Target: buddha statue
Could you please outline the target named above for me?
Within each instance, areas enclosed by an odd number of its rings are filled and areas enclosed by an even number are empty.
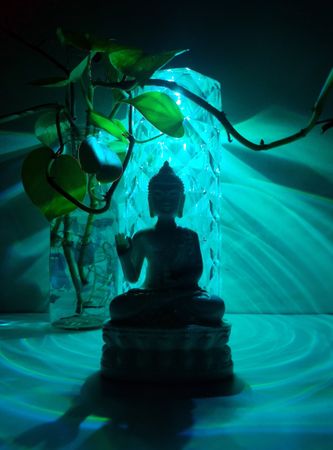
[[[175,173],[166,161],[157,174],[151,178],[148,188],[149,213],[151,217],[157,216],[157,221],[155,227],[138,231],[130,238],[121,233],[115,236],[116,246],[125,278],[130,282],[138,282],[144,260],[148,260],[145,280],[143,286],[138,289],[132,289],[114,298],[110,304],[110,313],[111,323],[117,324],[153,326],[165,326],[169,327],[192,324],[214,326],[220,326],[225,309],[224,301],[216,296],[210,296],[207,291],[199,287],[198,283],[203,271],[203,262],[197,233],[189,229],[178,226],[175,219],[182,217],[185,199],[184,186],[181,180]]]

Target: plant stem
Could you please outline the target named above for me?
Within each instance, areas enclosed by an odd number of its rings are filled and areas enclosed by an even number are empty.
[[[93,109],[93,106],[89,99],[84,82],[81,76],[80,81],[80,85],[83,98],[86,104],[88,111],[88,115],[89,113],[89,111]]]
[[[88,280],[84,270],[84,263],[89,243],[90,238],[93,228],[93,224],[95,216],[94,212],[90,212],[87,219],[83,236],[82,236],[78,261],[78,269],[81,282],[84,285],[88,284]],[[88,111],[86,117],[86,134],[87,136],[90,132],[91,125],[90,120],[90,109],[94,109],[93,108],[94,98],[94,88],[91,82],[92,74],[91,57],[92,55],[90,51],[89,58],[87,68],[88,88],[86,92],[83,86],[83,93],[85,98],[88,105]],[[96,183],[94,175],[88,175],[88,191],[90,202],[90,208],[94,210],[97,205],[97,200],[93,194],[93,190]],[[89,105],[91,105],[91,108],[89,108]]]
[[[93,223],[95,215],[96,214],[90,213],[89,213],[86,224],[84,234],[81,239],[79,256],[78,263],[78,269],[81,282],[83,285],[87,285],[88,283],[87,275],[85,274],[84,267],[84,263],[85,257],[89,243],[90,236],[93,228]]]
[[[91,234],[93,229],[93,225],[95,214],[93,213],[89,213],[85,227],[84,233],[81,240],[80,250],[79,254],[78,263],[78,269],[81,282],[84,285],[88,284],[87,276],[84,272],[84,263],[85,257],[88,247]],[[94,185],[94,175],[89,175],[88,191],[90,199],[90,206],[93,210],[97,205],[97,201],[92,192]]]
[[[64,231],[62,245],[64,254],[71,277],[76,295],[75,314],[81,314],[83,311],[83,300],[81,292],[81,287],[80,278],[76,264],[75,256],[73,253],[73,243],[70,239],[71,220],[69,215],[65,215],[63,220],[64,224]],[[74,122],[75,118],[75,100],[73,83],[70,84],[66,92],[66,97],[65,101],[69,108],[69,115]],[[77,131],[76,127],[71,126],[70,132],[71,132],[70,142],[72,155],[76,156],[76,135]],[[47,174],[49,176],[49,170]]]
[[[87,93],[90,104],[93,106],[94,102],[94,90],[95,90],[94,86],[92,82],[92,52],[90,52],[86,71],[87,69],[88,87],[88,91]]]
[[[108,116],[109,119],[115,118],[114,117],[118,111],[120,107],[120,103],[116,103],[112,109],[109,115]]]
[[[75,92],[75,86],[73,82],[72,81],[69,85],[69,109],[71,116],[74,121],[76,120],[76,111]]]
[[[135,143],[140,144],[148,143],[149,142],[159,138],[165,134],[163,133],[161,133],[157,135],[151,138],[150,138],[143,140],[139,140],[135,139]]]
[[[3,27],[1,27],[8,35],[22,44],[28,47],[41,55],[50,62],[63,72],[68,76],[69,76],[70,72],[67,68],[52,56],[42,49],[26,40],[19,35],[13,31]]]
[[[81,288],[79,280],[79,276],[77,272],[76,267],[75,259],[73,253],[73,243],[70,239],[70,219],[67,214],[64,218],[64,234],[62,244],[64,254],[70,273],[72,281],[76,294],[76,303],[75,314],[81,314],[83,310],[83,300],[81,294]]]
[[[59,217],[55,219],[53,227],[51,227],[50,234],[50,242],[51,248],[56,242],[56,240],[58,236],[58,232],[61,224],[62,224],[63,220],[63,217]]]
[[[259,144],[253,142],[247,139],[236,130],[226,117],[224,112],[219,110],[207,102],[202,98],[176,83],[172,81],[157,79],[149,79],[143,82],[143,85],[148,86],[153,86],[164,87],[180,93],[213,115],[217,119],[227,132],[228,136],[232,136],[239,142],[248,148],[255,151],[260,151],[272,149],[292,142],[306,136],[316,124],[321,112],[315,106],[313,109],[313,113],[306,127],[291,135],[267,144],[261,139]],[[135,80],[116,83],[110,83],[97,80],[93,82],[95,86],[101,86],[111,88],[117,88],[129,91],[135,87]]]
[[[272,142],[266,145],[262,139],[259,144],[250,141],[241,135],[233,126],[226,117],[225,113],[219,110],[200,97],[175,82],[157,79],[150,79],[145,82],[145,85],[154,86],[165,87],[175,91],[179,92],[189,99],[203,108],[214,116],[218,120],[228,133],[232,136],[239,142],[252,150],[259,151],[267,150],[287,144],[306,136],[316,124],[312,116],[307,126],[298,132],[284,138]]]

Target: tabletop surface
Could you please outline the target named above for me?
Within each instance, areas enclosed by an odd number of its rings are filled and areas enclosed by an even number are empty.
[[[333,448],[332,384],[333,362],[332,353],[333,331],[333,317],[329,315],[228,315],[227,319],[232,325],[230,340],[236,375],[232,382],[218,385],[182,386],[106,382],[99,374],[102,341],[101,330],[78,332],[64,332],[51,327],[46,314],[13,314],[0,316],[1,382],[0,425],[0,449],[7,449],[123,449],[152,450],[157,448],[166,450],[214,448],[241,449],[329,449]]]

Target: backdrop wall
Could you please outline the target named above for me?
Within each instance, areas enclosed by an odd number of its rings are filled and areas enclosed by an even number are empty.
[[[333,280],[331,276],[333,265],[333,247],[332,230],[333,208],[333,137],[329,130],[324,136],[315,129],[308,137],[290,145],[266,152],[253,152],[234,142],[221,149],[223,180],[221,212],[223,220],[222,237],[223,290],[228,312],[247,313],[265,312],[272,313],[333,313]],[[48,297],[48,223],[25,195],[20,180],[20,170],[23,156],[37,143],[31,135],[21,133],[1,133],[1,140],[1,257],[1,311],[41,311],[47,309]],[[306,124],[306,118],[293,113],[272,108],[237,125],[237,129],[247,137],[256,141],[263,137],[266,141],[284,136],[300,129]]]

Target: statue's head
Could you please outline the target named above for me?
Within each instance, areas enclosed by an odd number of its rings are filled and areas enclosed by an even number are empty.
[[[152,218],[156,215],[159,217],[182,217],[185,198],[184,191],[184,186],[182,181],[175,173],[167,161],[166,161],[158,173],[151,178],[148,187],[148,195],[150,215]]]

